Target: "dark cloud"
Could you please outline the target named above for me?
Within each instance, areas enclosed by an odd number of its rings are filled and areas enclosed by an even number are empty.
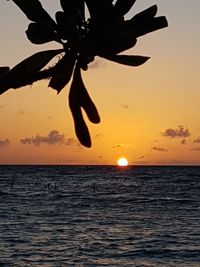
[[[192,151],[200,152],[200,147],[196,147],[191,149],[189,150]]]
[[[126,148],[130,147],[130,144],[115,144],[111,146],[113,147],[111,148],[115,149]]]
[[[146,157],[143,155],[141,156],[139,156],[138,159],[144,159]]]
[[[200,143],[200,137],[196,138],[193,142],[196,143]]]
[[[168,152],[168,150],[161,147],[153,147],[150,149],[158,152]]]
[[[38,146],[42,144],[54,145],[57,144],[63,144],[64,142],[64,135],[60,134],[59,133],[57,130],[52,130],[47,136],[43,136],[37,135],[35,137],[29,138],[25,138],[20,140],[21,143],[25,145],[34,145]]]
[[[6,147],[10,144],[10,140],[8,139],[0,139],[0,148]]]
[[[186,139],[183,139],[181,142],[182,145],[185,145],[186,143]]]
[[[53,116],[51,115],[47,117],[47,120],[49,120],[53,118]]]
[[[80,147],[82,147],[78,141],[76,139],[72,138],[67,138],[64,143],[65,145],[70,146],[74,145]]]
[[[75,139],[73,138],[65,138],[64,134],[60,134],[59,131],[55,130],[51,130],[46,136],[37,135],[34,137],[21,139],[20,142],[24,145],[33,145],[38,146],[44,144],[51,145],[55,145],[60,144],[58,145],[74,146],[81,147],[80,143]]]
[[[129,108],[129,106],[124,104],[123,103],[122,108],[127,109]]]
[[[180,138],[178,137],[182,138],[186,138],[190,136],[191,135],[190,131],[186,128],[185,128],[182,126],[178,126],[178,129],[169,128],[165,130],[166,131],[162,134],[164,137],[177,138],[177,137]]]
[[[117,145],[114,145],[111,147],[115,149],[116,148],[121,148],[123,146],[120,144],[115,144]]]
[[[25,112],[22,110],[21,110],[17,113],[20,115],[25,115]]]
[[[104,136],[100,133],[99,133],[95,135],[95,138],[100,138]]]

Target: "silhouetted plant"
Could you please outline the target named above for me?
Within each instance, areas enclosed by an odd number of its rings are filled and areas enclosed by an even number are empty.
[[[82,109],[84,109],[89,119],[93,123],[100,123],[100,118],[97,109],[90,97],[86,89],[81,76],[81,70],[87,70],[88,64],[94,60],[95,56],[99,56],[112,61],[130,66],[138,66],[146,62],[150,58],[144,56],[124,55],[118,54],[134,46],[137,42],[137,38],[148,33],[162,28],[167,27],[167,21],[165,17],[155,17],[157,12],[157,5],[152,6],[128,20],[125,20],[124,16],[131,8],[136,0],[117,0],[115,4],[110,0],[60,0],[62,10],[55,13],[55,22],[43,8],[39,0],[12,0],[24,13],[31,22],[26,31],[27,38],[34,44],[41,44],[52,41],[55,41],[62,45],[62,49],[50,50],[39,52],[27,58],[10,70],[9,67],[0,67],[0,95],[11,88],[18,88],[46,78],[50,79],[49,86],[54,89],[59,93],[68,83],[73,75],[73,77],[69,94],[69,106],[73,116],[76,134],[81,144],[87,147],[91,147],[91,140],[90,135],[82,114]],[[45,69],[45,67],[56,55],[60,55],[60,59],[55,65]],[[86,19],[85,12],[86,5],[89,12],[89,18]]]

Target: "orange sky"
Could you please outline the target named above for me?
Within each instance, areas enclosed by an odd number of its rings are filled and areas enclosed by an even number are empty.
[[[199,72],[200,66],[200,19],[199,15],[200,1],[188,1],[182,0],[172,1],[156,0],[152,1],[138,0],[131,12],[130,16],[154,4],[158,5],[159,10],[158,14],[167,16],[169,27],[145,36],[139,39],[137,45],[126,53],[150,56],[152,58],[148,62],[137,68],[128,67],[109,62],[98,58],[88,71],[83,73],[84,81],[92,98],[96,104],[100,113],[102,122],[98,125],[92,125],[88,121],[93,143],[92,149],[83,148],[78,142],[74,133],[72,118],[69,111],[67,98],[69,85],[57,96],[55,91],[47,87],[48,82],[44,81],[36,83],[32,86],[9,91],[0,96],[0,164],[115,164],[119,156],[126,156],[131,164],[200,164],[200,77]],[[20,10],[10,1],[1,1],[0,5],[1,39],[0,49],[1,66],[7,65],[13,66],[21,60],[37,51],[48,48],[57,47],[53,43],[43,46],[37,46],[30,43],[24,34],[29,22]],[[41,4],[48,9],[51,14],[59,8],[59,0],[43,0]]]

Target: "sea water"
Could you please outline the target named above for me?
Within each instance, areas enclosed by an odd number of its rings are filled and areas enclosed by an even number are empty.
[[[0,266],[41,267],[94,266],[171,267],[200,267],[200,167],[163,167],[133,166],[122,168],[111,166],[0,166]]]

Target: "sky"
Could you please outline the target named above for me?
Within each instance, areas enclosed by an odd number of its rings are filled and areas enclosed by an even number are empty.
[[[83,72],[83,78],[88,90],[98,109],[101,117],[101,123],[96,125],[92,124],[86,119],[92,138],[92,148],[85,148],[79,144],[74,132],[73,122],[68,105],[68,97],[69,85],[66,86],[58,96],[53,89],[48,88],[48,81],[43,81],[15,90],[11,89],[0,96],[0,164],[116,164],[118,157],[127,157],[129,164],[138,165],[200,165],[200,31],[200,0],[177,0],[173,1],[159,0],[137,0],[135,5],[128,14],[127,18],[154,4],[158,4],[158,15],[166,15],[170,27],[152,33],[139,38],[136,46],[125,53],[130,54],[150,56],[150,60],[140,67],[135,68],[121,65],[97,58],[87,72]],[[0,0],[0,15],[1,35],[0,52],[1,66],[8,66],[12,67],[25,58],[38,51],[60,47],[54,42],[43,45],[34,45],[27,40],[25,34],[29,21],[21,11],[12,1]],[[42,4],[53,17],[55,12],[61,9],[58,0],[41,0]]]

